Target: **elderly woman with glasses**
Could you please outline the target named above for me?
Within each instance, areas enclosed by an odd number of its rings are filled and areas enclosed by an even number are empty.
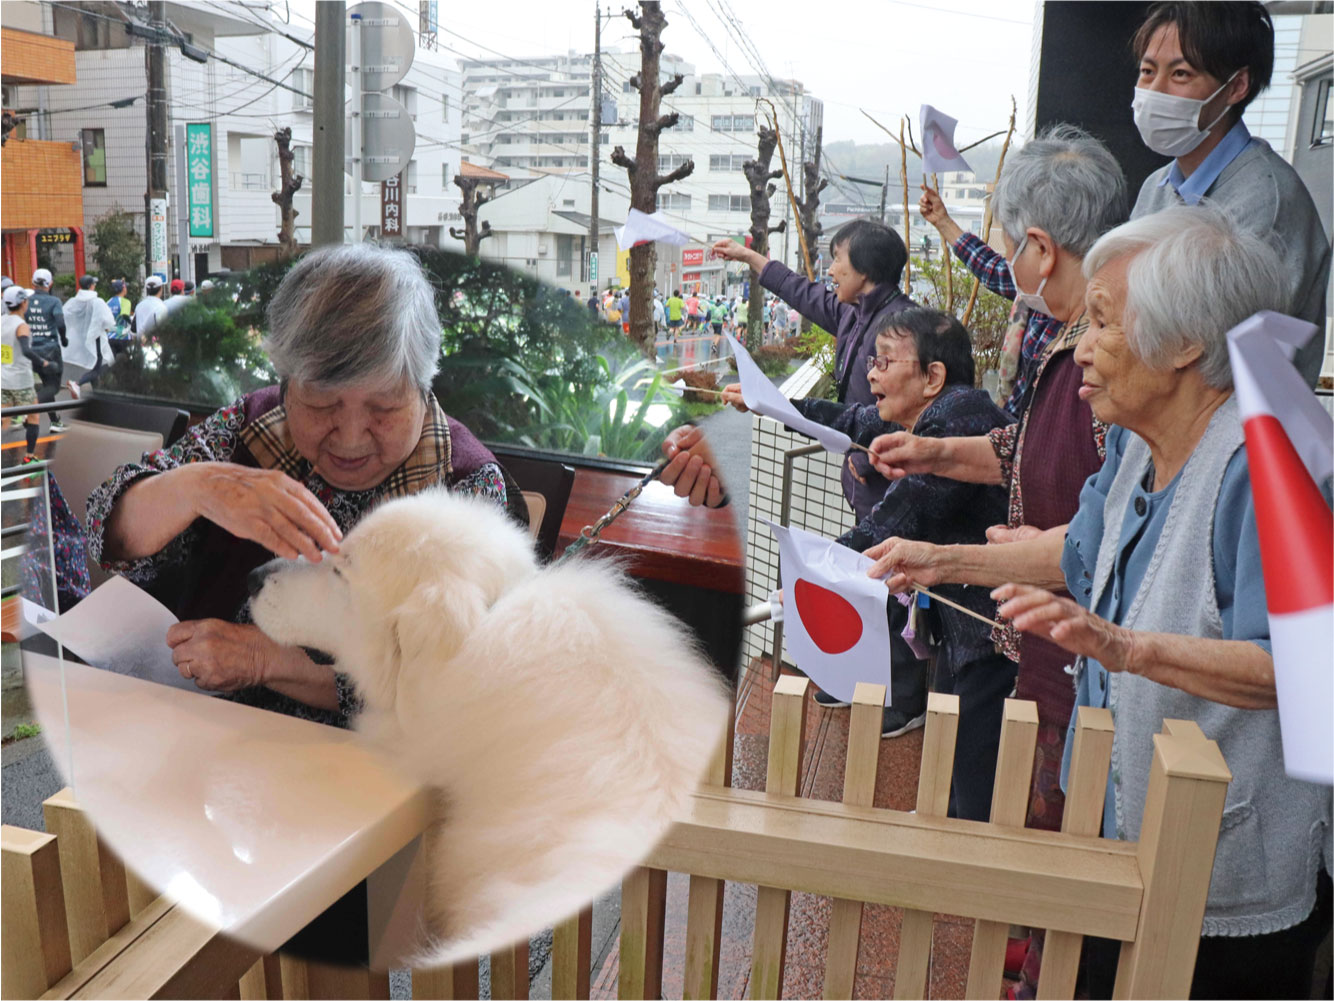
[[[811,399],[795,401],[805,415],[847,433],[863,445],[885,431],[903,427],[924,438],[984,434],[1011,422],[983,390],[974,388],[974,366],[970,334],[955,317],[929,309],[914,307],[882,318],[874,331],[874,354],[866,359],[864,368],[873,404],[846,404]],[[954,814],[967,819],[988,819],[1004,698],[1010,693],[1016,671],[1012,662],[995,651],[985,622],[944,604],[930,610],[941,643],[936,666],[936,689],[957,694],[961,702],[954,785]],[[1005,493],[999,486],[967,483],[930,475],[911,475],[889,483],[871,511],[837,541],[861,552],[892,535],[941,545],[982,543],[987,528],[1004,517]],[[905,669],[914,666],[906,648],[894,661],[892,706],[886,712],[886,728],[899,729],[924,715],[926,694],[903,690]],[[987,620],[996,610],[985,589],[946,585],[940,594]],[[742,408],[738,395],[730,386],[724,399]]]
[[[279,647],[246,621],[246,575],[274,555],[319,561],[376,503],[436,486],[488,497],[506,505],[504,474],[491,453],[462,425],[445,415],[430,390],[439,363],[441,332],[432,288],[415,256],[403,251],[353,245],[315,250],[291,268],[271,300],[266,348],[282,383],[249,395],[191,427],[182,440],[118,470],[88,498],[89,547],[94,560],[161,596],[182,620],[166,636],[182,674],[202,688],[233,693],[241,701],[341,726],[356,709],[356,696],[344,679],[300,649]]]

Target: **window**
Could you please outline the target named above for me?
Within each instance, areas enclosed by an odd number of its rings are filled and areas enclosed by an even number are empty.
[[[305,68],[298,68],[292,72],[291,83],[292,87],[299,91],[312,96],[308,97],[301,94],[292,94],[293,108],[298,110],[305,109],[313,109],[314,78],[313,69]]]
[[[672,193],[658,193],[657,198],[657,209],[679,212],[688,212],[691,208],[691,198],[690,194]]]
[[[749,195],[709,195],[708,207],[710,211],[731,211],[736,212],[749,211]]]
[[[732,131],[738,131],[749,132],[754,130],[754,116],[733,116],[732,121]]]
[[[735,170],[739,171],[743,169],[743,165],[749,157],[741,154],[712,154],[710,158],[710,164],[709,169],[723,171]]]
[[[664,174],[683,165],[691,159],[689,155],[673,154],[660,154],[658,158],[658,173]]]
[[[403,179],[406,193],[414,195],[417,191],[417,161],[411,160],[407,165]]]
[[[83,170],[85,186],[105,187],[107,183],[106,170],[105,129],[81,129]]]
[[[758,85],[749,87],[749,92],[750,96],[755,97],[759,97],[761,94],[761,89]]]
[[[1311,147],[1326,145],[1334,142],[1334,112],[1331,112],[1330,101],[1331,79],[1324,79],[1317,83],[1311,138]]]
[[[311,178],[311,163],[312,147],[305,145],[296,145],[292,147],[293,157],[292,168],[293,172],[307,178]]]
[[[715,131],[731,131],[732,116],[722,115],[715,115],[711,117],[711,128]]]
[[[572,274],[573,254],[573,236],[569,234],[556,234],[556,277],[568,277]]]
[[[694,120],[693,116],[687,115],[681,115],[673,128],[682,131],[693,131],[694,124]]]
[[[449,98],[448,94],[442,94],[441,99],[441,113],[443,121],[448,121],[449,113]]]
[[[445,161],[442,165],[442,178],[441,182],[442,188],[447,190],[453,183],[453,178],[448,161]]]
[[[410,118],[415,121],[417,108],[417,89],[399,84],[392,87],[391,97],[405,107],[409,113]]]

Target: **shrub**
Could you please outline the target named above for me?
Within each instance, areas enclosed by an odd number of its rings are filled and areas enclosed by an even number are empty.
[[[1012,303],[981,286],[968,325],[973,347],[977,387],[981,386],[984,374],[999,367],[1000,354]],[[915,259],[913,298],[921,305],[946,312],[947,296],[944,265],[938,260],[923,262]],[[974,275],[951,254],[951,267],[953,286],[954,314],[962,319],[974,282]]]
[[[94,271],[102,280],[99,290],[104,297],[109,295],[109,281],[115,278],[124,278],[133,289],[138,286],[145,256],[144,243],[133,227],[132,216],[117,208],[95,221],[88,234],[91,245]]]

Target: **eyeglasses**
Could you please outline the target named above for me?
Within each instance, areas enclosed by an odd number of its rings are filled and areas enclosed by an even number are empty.
[[[869,356],[866,360],[866,367],[868,374],[872,369],[877,369],[881,371],[886,371],[890,364],[901,363],[918,364],[918,359],[898,359],[883,355]]]

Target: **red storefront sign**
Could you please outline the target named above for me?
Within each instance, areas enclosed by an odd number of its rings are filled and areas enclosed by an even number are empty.
[[[701,273],[696,271],[694,272],[684,272],[682,276],[682,281],[687,282],[699,281],[701,278]]]
[[[682,252],[682,263],[683,267],[700,266],[704,263],[704,254],[705,252],[703,248],[698,248],[694,249],[684,249]]]

